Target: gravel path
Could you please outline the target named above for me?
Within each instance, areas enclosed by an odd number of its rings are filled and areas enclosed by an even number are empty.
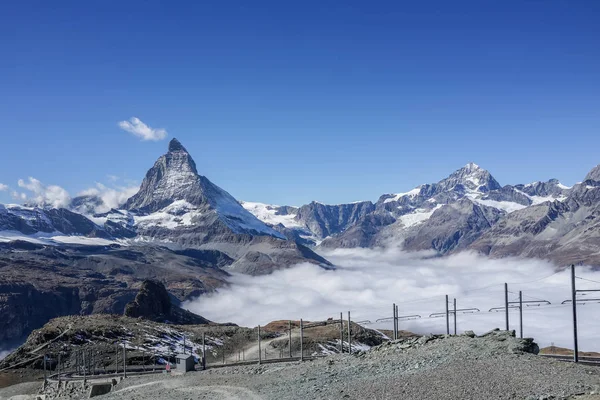
[[[588,395],[580,399],[598,400],[594,392],[600,390],[600,367],[578,365],[552,360],[524,352],[536,348],[530,341],[517,339],[504,332],[497,331],[485,337],[427,337],[401,340],[385,344],[358,355],[335,355],[322,359],[301,363],[271,364],[220,368],[178,376],[161,376],[129,378],[114,387],[112,392],[100,398],[103,400],[182,399],[383,399],[565,399],[577,395]]]

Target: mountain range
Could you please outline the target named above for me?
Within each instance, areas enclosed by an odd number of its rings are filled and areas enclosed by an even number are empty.
[[[438,255],[445,255],[464,250],[472,250],[494,257],[518,256],[548,259],[562,266],[573,263],[581,263],[600,266],[600,228],[596,221],[600,206],[600,165],[589,172],[581,183],[568,187],[553,179],[543,182],[502,186],[488,171],[473,163],[469,163],[438,182],[421,185],[407,192],[382,195],[375,203],[367,201],[336,205],[327,205],[315,202],[299,207],[279,206],[247,202],[242,202],[243,206],[264,222],[288,237],[319,248],[366,248],[398,246],[408,251],[429,250]]]
[[[100,212],[103,199],[94,195],[76,196],[66,208],[54,208],[41,205],[0,205],[0,330],[0,342],[22,337],[51,318],[67,314],[123,313],[127,304],[133,301],[143,282],[149,279],[163,282],[175,304],[225,286],[231,273],[266,274],[301,263],[309,263],[328,270],[336,267],[317,253],[319,249],[398,246],[408,251],[429,251],[431,255],[441,256],[465,250],[472,250],[494,257],[518,256],[549,259],[561,266],[577,262],[599,266],[600,166],[590,171],[581,183],[568,187],[556,180],[503,186],[486,170],[471,162],[438,182],[421,185],[407,192],[381,195],[378,200],[332,205],[315,202],[300,206],[278,206],[238,200],[200,174],[192,157],[180,142],[173,138],[166,151],[148,171],[137,193],[118,207]]]

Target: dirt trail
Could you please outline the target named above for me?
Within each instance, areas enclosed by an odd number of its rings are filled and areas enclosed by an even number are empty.
[[[112,392],[111,395],[122,397],[136,393],[149,389],[153,392],[162,392],[166,391],[171,393],[170,398],[197,398],[221,400],[246,399],[247,400],[263,400],[263,398],[254,391],[245,387],[228,385],[213,385],[199,386],[197,382],[193,383],[185,382],[181,380],[169,380],[167,379],[133,385],[122,388]],[[181,393],[181,395],[174,394]]]
[[[272,348],[267,347],[273,342],[288,340],[289,336],[287,335],[271,339],[261,340],[261,346],[260,346],[263,358],[265,349],[267,349],[267,356],[272,355],[273,353]],[[258,357],[258,353],[259,349],[258,341],[252,343],[248,346],[244,348],[243,353],[248,360],[251,357]],[[226,362],[236,362],[240,360],[238,360],[239,354],[231,354],[225,358]],[[293,330],[291,335],[292,339],[300,337],[300,332],[297,330]],[[284,352],[284,356],[288,355],[287,348]]]

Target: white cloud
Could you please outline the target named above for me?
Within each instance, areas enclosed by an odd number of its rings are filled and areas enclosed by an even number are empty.
[[[2,360],[12,353],[16,348],[14,349],[0,349],[0,361]]]
[[[83,213],[84,214],[104,213],[113,208],[118,208],[139,190],[139,186],[115,187],[109,187],[101,183],[96,183],[95,187],[83,191],[78,194],[80,196],[96,196],[101,200],[101,204],[93,207],[92,210],[83,208],[76,211]]]
[[[505,259],[495,260],[471,253],[463,253],[443,258],[424,258],[396,250],[340,249],[322,254],[339,267],[336,271],[327,271],[313,265],[304,264],[266,276],[254,277],[235,275],[231,279],[232,285],[213,295],[206,295],[185,305],[192,311],[218,322],[228,321],[247,326],[253,326],[280,319],[322,320],[329,317],[338,317],[340,312],[350,310],[354,321],[367,320],[374,322],[378,319],[392,316],[392,302],[399,305],[400,315],[421,314],[421,319],[401,322],[401,328],[419,333],[445,333],[445,318],[429,318],[430,313],[445,311],[445,294],[456,297],[458,308],[478,307],[482,312],[470,314],[457,314],[458,331],[473,330],[479,334],[497,327],[504,328],[504,313],[488,312],[491,307],[502,307],[504,300],[504,282],[508,282],[511,302],[520,289],[528,299],[537,298],[552,301],[552,306],[524,307],[524,336],[534,338],[543,347],[552,344],[572,348],[571,307],[559,304],[570,297],[570,278],[568,270],[555,274],[555,265],[539,260]],[[600,304],[589,304],[579,307],[580,350],[600,350],[597,334],[600,329],[600,320],[596,316],[600,308]],[[600,271],[592,272],[590,268],[578,267],[577,275],[600,282]],[[510,311],[510,328],[518,330],[518,311]],[[578,280],[580,288],[600,288],[600,284]],[[391,329],[391,322],[368,325],[376,328]]]
[[[119,127],[127,132],[131,133],[145,141],[156,141],[163,140],[167,135],[167,130],[160,128],[152,128],[145,124],[140,119],[136,117],[132,117],[127,121],[120,121],[118,124]]]
[[[27,200],[27,196],[26,193],[20,193],[16,191],[12,191],[11,194],[12,198],[19,201],[25,201]]]
[[[69,193],[61,187],[56,185],[45,185],[37,179],[29,177],[27,181],[20,179],[18,181],[18,186],[32,193],[29,195],[22,193],[18,194],[14,191],[13,196],[27,202],[42,206],[50,206],[54,208],[66,207],[70,201]]]
[[[9,189],[8,185],[1,183],[0,184],[0,191],[8,191]]]
[[[19,179],[17,185],[25,191],[21,192],[12,190],[11,195],[15,200],[29,204],[41,206],[47,206],[55,208],[66,207],[70,205],[72,199],[69,193],[62,187],[55,185],[46,185],[37,179],[30,176],[27,180]],[[100,200],[100,205],[90,203],[80,205],[78,209],[74,210],[83,214],[87,214],[100,213],[108,211],[112,208],[117,208],[138,191],[139,187],[136,182],[127,180],[127,186],[116,186],[110,187],[98,182],[94,187],[80,192],[78,196],[86,195],[97,196]],[[120,179],[115,176],[113,181]],[[6,190],[9,189],[7,185]]]

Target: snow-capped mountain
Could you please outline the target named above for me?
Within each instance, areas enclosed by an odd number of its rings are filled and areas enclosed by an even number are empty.
[[[147,173],[138,192],[124,204],[123,209],[136,213],[136,225],[140,228],[149,228],[162,225],[172,228],[189,226],[196,222],[211,220],[226,225],[233,233],[259,235],[269,235],[279,238],[284,238],[281,234],[267,226],[244,208],[227,192],[214,184],[207,178],[198,174],[194,160],[177,139],[173,139],[169,144],[168,152],[157,160],[154,165]]]
[[[16,205],[0,205],[0,241],[7,241],[34,236],[38,238],[50,238],[58,236],[61,237],[71,235],[98,238],[110,238],[111,235],[82,215],[73,212],[63,208],[59,209],[37,207]]]

